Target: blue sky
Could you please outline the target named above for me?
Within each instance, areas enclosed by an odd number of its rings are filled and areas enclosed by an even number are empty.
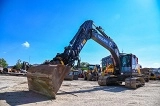
[[[69,41],[73,38],[82,23],[87,20],[93,20],[96,25],[100,26],[104,29],[106,34],[112,38],[118,46],[120,51],[127,53],[132,53],[136,55],[139,59],[139,63],[144,67],[160,67],[160,0],[80,0],[82,1],[76,0],[0,0],[0,57],[5,59],[9,65],[15,65],[18,59],[24,61],[28,61],[32,64],[45,62],[43,61],[47,60],[51,60],[58,53],[63,52],[65,46],[69,46]],[[81,51],[80,56],[82,61],[94,64],[100,64],[102,58],[106,56],[110,55],[109,51],[102,47],[93,40],[89,40]]]

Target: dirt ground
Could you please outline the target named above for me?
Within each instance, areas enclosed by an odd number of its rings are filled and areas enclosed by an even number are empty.
[[[42,95],[29,91],[28,92],[27,77],[7,76],[0,75],[0,106],[30,106],[82,106],[105,106],[103,105],[109,106],[107,105],[114,106],[160,106],[160,80],[158,81],[151,81],[148,83],[146,83],[144,87],[141,87],[135,90],[126,88],[122,85],[123,86],[99,86],[96,81],[83,81],[82,79],[78,80],[70,81],[64,81],[57,95],[55,100],[52,100]]]

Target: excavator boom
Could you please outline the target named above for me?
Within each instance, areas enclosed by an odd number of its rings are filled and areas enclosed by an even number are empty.
[[[118,69],[120,65],[121,65],[120,62],[119,54],[120,56],[119,50],[117,46],[113,40],[108,36],[106,35],[100,26],[99,27],[95,26],[92,20],[87,20],[81,25],[78,31],[71,41],[70,42],[69,46],[65,47],[64,51],[63,53],[59,53],[51,60],[50,64],[53,64],[58,63],[55,61],[58,61],[59,64],[61,60],[62,61],[64,62],[64,65],[71,66],[73,66],[75,61],[75,60],[79,60],[79,54],[86,43],[89,39],[92,39],[105,48],[110,51],[110,52],[113,57],[114,61],[114,65],[118,70],[117,73],[119,73],[119,69]]]

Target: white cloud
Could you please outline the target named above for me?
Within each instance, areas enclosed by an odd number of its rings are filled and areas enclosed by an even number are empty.
[[[25,47],[27,48],[29,48],[30,46],[30,45],[27,41],[21,45]]]

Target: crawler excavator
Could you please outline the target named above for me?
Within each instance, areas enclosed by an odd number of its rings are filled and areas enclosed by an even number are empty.
[[[113,40],[107,35],[106,35],[103,30],[99,25],[98,27],[94,24],[92,20],[86,20],[80,27],[78,31],[70,42],[68,46],[64,48],[64,52],[62,53],[57,53],[57,54],[51,61],[46,63],[47,64],[42,64],[38,66],[34,66],[29,68],[27,72],[28,85],[29,89],[30,90],[43,94],[52,98],[55,98],[58,91],[63,81],[65,76],[70,70],[74,65],[75,61],[77,61],[78,65],[80,62],[79,55],[82,49],[88,40],[92,39],[99,44],[108,50],[109,50],[114,60],[114,71],[112,75],[106,76],[102,76],[99,80],[99,85],[106,85],[113,82],[113,83],[118,81],[120,82],[125,81],[127,86],[133,88],[135,88],[137,82],[138,82],[142,85],[144,84],[143,79],[143,78],[137,75],[133,75],[132,72],[137,70],[133,66],[132,59],[135,59],[135,55],[129,54],[120,54],[119,50],[117,46]],[[128,64],[126,63],[123,67],[123,62],[129,62]],[[136,65],[136,64],[137,63],[133,64]],[[124,60],[126,61],[121,61]]]

